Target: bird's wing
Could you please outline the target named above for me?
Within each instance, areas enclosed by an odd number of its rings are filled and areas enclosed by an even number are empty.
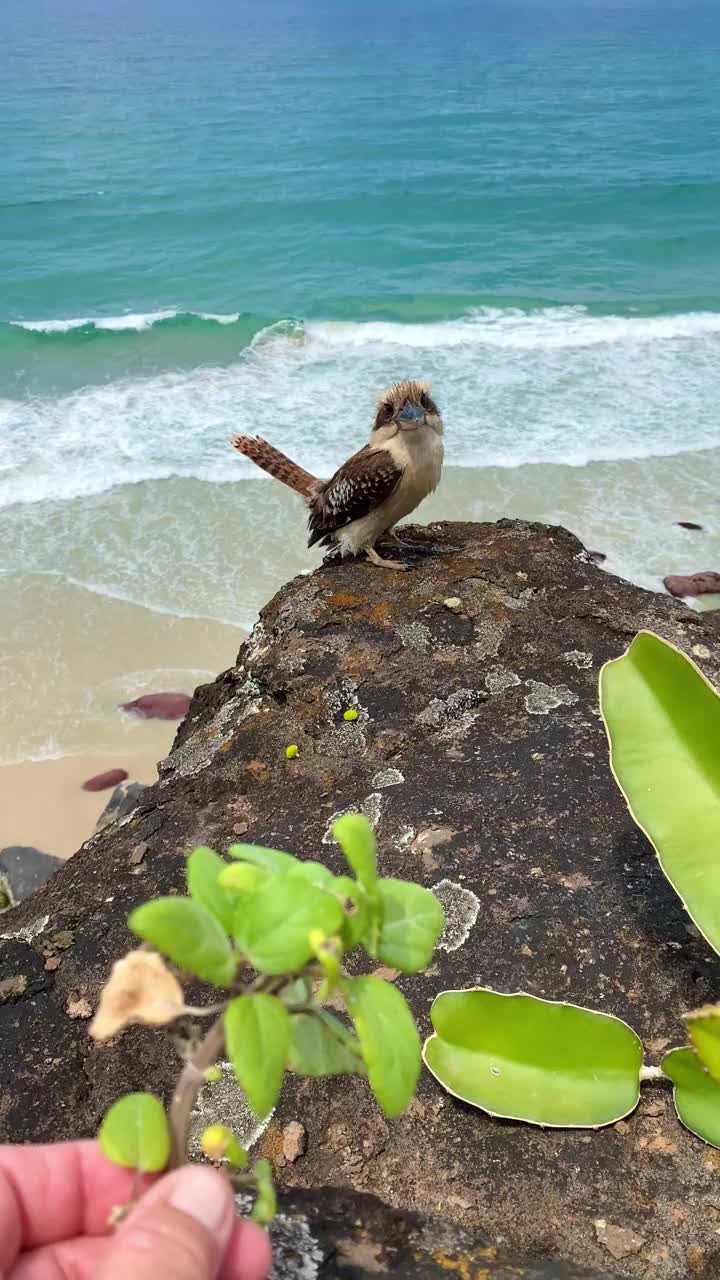
[[[375,509],[394,492],[404,471],[386,450],[373,450],[366,446],[344,463],[311,501],[308,523],[310,534],[308,546],[320,542],[323,546],[330,541],[333,533]]]

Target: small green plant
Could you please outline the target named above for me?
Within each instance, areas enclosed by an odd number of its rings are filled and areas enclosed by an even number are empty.
[[[374,833],[364,816],[352,813],[337,819],[332,831],[355,875],[334,876],[322,863],[301,861],[286,852],[249,845],[231,846],[227,860],[209,848],[198,848],[188,857],[188,895],[154,899],[133,911],[127,923],[144,944],[117,962],[102,995],[90,1034],[104,1041],[134,1022],[162,1026],[186,1014],[213,1019],[204,1034],[187,1054],[168,1113],[155,1095],[135,1092],[118,1100],[107,1112],[98,1135],[103,1151],[111,1161],[144,1173],[177,1167],[188,1159],[190,1117],[202,1085],[218,1075],[217,1063],[226,1056],[253,1112],[264,1119],[276,1105],[286,1070],[310,1076],[364,1073],[378,1102],[389,1118],[403,1113],[414,1093],[421,1064],[419,1036],[403,994],[379,975],[349,976],[346,955],[361,946],[372,959],[409,975],[427,967],[444,924],[443,910],[431,892],[413,883],[378,877]],[[202,1134],[201,1147],[208,1157],[222,1163],[236,1187],[255,1191],[254,1219],[264,1223],[273,1217],[275,1202],[269,1163],[259,1159],[250,1170],[248,1155],[230,1129],[213,1123]],[[166,963],[217,988],[215,1002],[197,1009],[187,1006],[179,977]],[[334,1009],[340,999],[349,1017],[349,1025],[326,1006],[331,997]]]
[[[641,1041],[628,1025],[611,1015],[521,993],[507,995],[481,988],[440,993],[431,1010],[434,1033],[426,1042],[422,1053],[427,1067],[450,1093],[492,1114],[546,1126],[596,1127],[613,1123],[635,1110],[643,1081],[671,1080],[675,1107],[681,1123],[706,1142],[720,1148],[720,1006],[709,1006],[684,1015],[691,1045],[666,1052],[659,1066],[644,1065]],[[600,705],[609,740],[611,767],[631,814],[655,847],[661,868],[710,945],[720,953],[720,696],[689,657],[656,635],[642,631],[624,655],[603,667],[600,679]]]

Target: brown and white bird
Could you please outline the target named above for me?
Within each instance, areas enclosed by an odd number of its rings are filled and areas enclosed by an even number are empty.
[[[412,512],[438,485],[443,463],[443,423],[427,382],[411,380],[398,382],[379,396],[377,412],[368,443],[339,467],[329,481],[323,481],[310,474],[261,438],[239,435],[232,438],[232,445],[263,469],[304,497],[309,508],[309,545],[337,546],[341,557],[364,552],[374,565],[401,570],[407,567],[398,561],[382,559],[374,546],[383,534],[390,533],[396,542],[403,544],[392,532],[394,526]]]

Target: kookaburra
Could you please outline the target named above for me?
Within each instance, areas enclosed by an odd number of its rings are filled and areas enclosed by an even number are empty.
[[[392,527],[411,513],[439,484],[443,459],[443,422],[426,381],[400,381],[381,394],[368,443],[339,467],[329,481],[323,481],[310,474],[261,438],[239,435],[232,438],[232,445],[256,464],[303,496],[309,508],[308,526],[310,533],[308,545],[337,546],[341,557],[364,552],[372,564],[393,569],[405,569],[401,562],[381,558],[374,545],[387,532],[402,546]]]

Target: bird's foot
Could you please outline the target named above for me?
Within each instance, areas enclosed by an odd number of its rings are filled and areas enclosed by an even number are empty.
[[[409,549],[415,549],[416,545],[412,540],[402,538],[393,530],[389,530],[385,536],[392,540],[393,543],[402,548]]]
[[[385,559],[379,555],[373,546],[369,546],[364,549],[367,557],[372,564],[376,566],[399,571],[405,571],[408,566],[398,561]]]

